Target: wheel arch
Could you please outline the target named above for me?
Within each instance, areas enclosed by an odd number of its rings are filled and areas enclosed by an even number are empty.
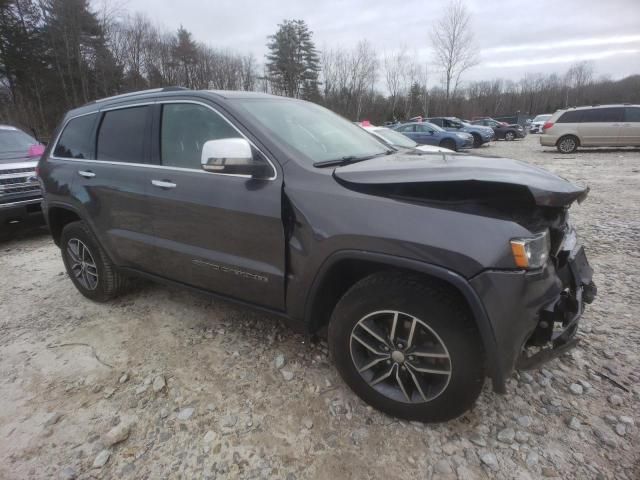
[[[556,141],[555,145],[557,146],[563,138],[570,137],[574,138],[576,140],[578,148],[580,145],[581,147],[581,140],[577,133],[567,133],[562,135],[556,140]]]
[[[493,389],[500,393],[506,392],[504,373],[499,367],[496,337],[485,309],[478,295],[465,278],[457,273],[443,267],[407,258],[356,250],[343,250],[332,255],[323,263],[311,285],[305,304],[304,316],[305,330],[310,333],[317,333],[327,326],[335,305],[351,286],[361,279],[373,273],[385,270],[400,270],[420,275],[446,285],[459,293],[466,303],[476,323],[487,357],[489,373],[493,381]]]
[[[55,244],[59,246],[62,231],[67,224],[76,221],[81,221],[82,219],[78,212],[74,208],[64,205],[52,205],[47,208],[46,220]]]

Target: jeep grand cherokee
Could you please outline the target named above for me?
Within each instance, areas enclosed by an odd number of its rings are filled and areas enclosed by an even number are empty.
[[[569,219],[569,206],[586,198],[587,190],[538,168],[514,160],[393,150],[350,122],[313,103],[255,93],[198,91],[170,88],[104,99],[69,112],[39,163],[45,214],[71,281],[85,297],[105,302],[126,289],[128,276],[139,275],[254,305],[281,315],[309,335],[326,331],[333,360],[344,380],[364,401],[394,416],[425,421],[443,421],[460,415],[474,404],[488,375],[500,393],[514,368],[531,368],[573,346],[582,310],[595,296],[592,273]]]

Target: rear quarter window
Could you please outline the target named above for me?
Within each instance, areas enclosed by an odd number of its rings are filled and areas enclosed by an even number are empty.
[[[556,123],[578,123],[581,121],[582,111],[578,110],[572,110],[564,113],[559,117]]]
[[[53,156],[61,158],[90,159],[94,159],[94,129],[97,113],[74,118],[70,120],[65,127],[54,150]]]

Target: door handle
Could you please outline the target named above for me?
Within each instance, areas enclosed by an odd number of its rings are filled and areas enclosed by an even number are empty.
[[[170,188],[175,188],[177,185],[174,183],[169,181],[163,180],[152,180],[151,182],[154,186],[167,189]]]
[[[85,178],[92,178],[96,176],[96,175],[94,172],[90,171],[85,171],[81,170],[77,172],[79,175]]]

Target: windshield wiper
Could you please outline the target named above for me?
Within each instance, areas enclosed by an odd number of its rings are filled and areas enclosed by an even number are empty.
[[[344,156],[338,159],[334,159],[322,161],[314,162],[313,166],[319,168],[333,166],[342,166],[367,160],[383,155],[388,155],[392,154],[396,152],[395,150],[386,150],[385,152],[377,154],[359,157],[351,155],[352,156]]]

